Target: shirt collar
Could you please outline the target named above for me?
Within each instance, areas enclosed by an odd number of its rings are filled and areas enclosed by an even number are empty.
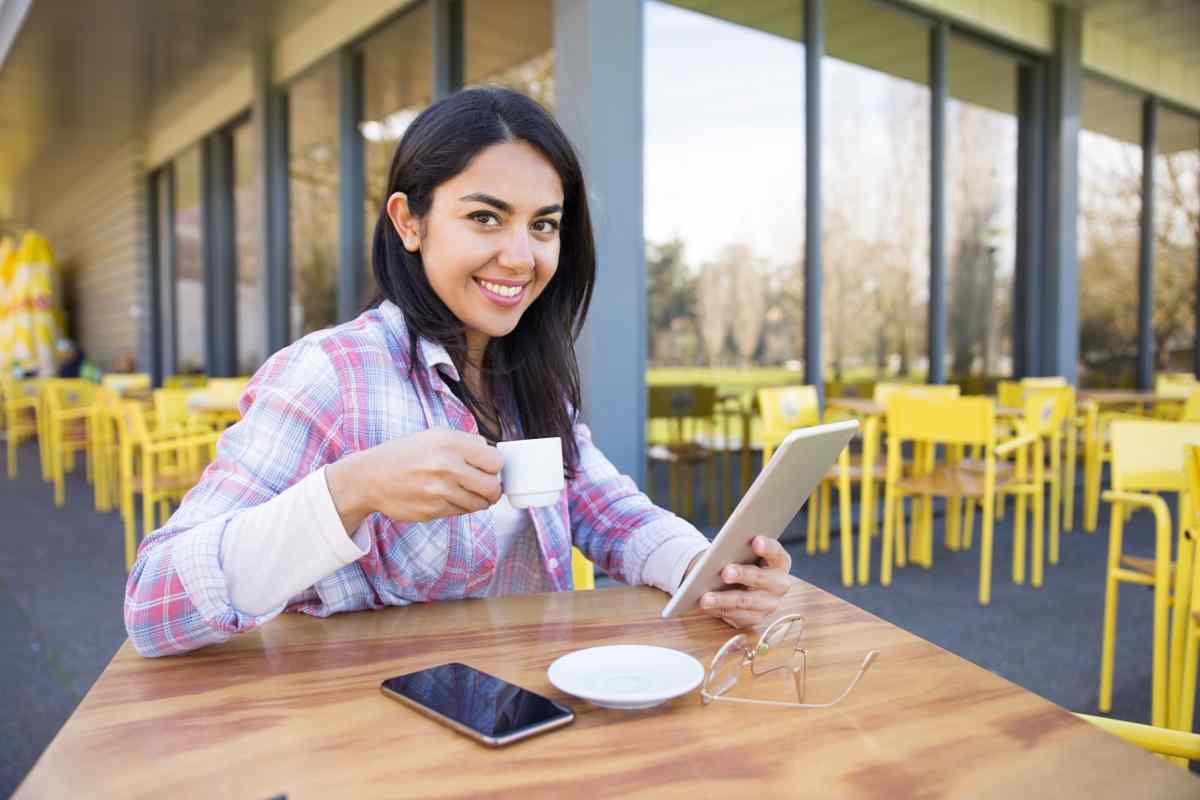
[[[448,378],[456,382],[461,380],[458,372],[446,348],[442,345],[422,337],[418,337],[418,350],[422,365],[430,377]],[[379,307],[380,311],[388,325],[394,332],[406,354],[409,344],[409,332],[402,310],[389,300],[384,300]],[[439,371],[438,366],[445,366],[444,370]]]

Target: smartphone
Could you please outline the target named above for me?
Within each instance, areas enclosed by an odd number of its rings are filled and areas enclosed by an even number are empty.
[[[488,746],[497,747],[564,726],[574,720],[575,716],[571,710],[543,696],[461,663],[448,663],[384,680],[380,687],[384,694],[447,726]]]

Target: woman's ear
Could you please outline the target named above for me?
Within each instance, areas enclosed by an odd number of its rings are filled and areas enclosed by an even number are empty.
[[[407,251],[416,253],[420,248],[420,220],[411,213],[406,193],[396,192],[389,196],[386,205],[387,214]]]

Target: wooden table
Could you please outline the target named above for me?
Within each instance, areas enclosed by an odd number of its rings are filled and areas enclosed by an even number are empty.
[[[667,621],[658,618],[665,596],[649,588],[601,590],[429,604],[316,619],[289,614],[221,646],[174,658],[142,659],[125,643],[17,791],[18,798],[63,797],[368,797],[750,797],[1080,797],[1200,797],[1198,779],[1082,721],[1040,697],[799,580],[784,606],[807,617],[810,700],[829,699],[845,686],[870,648],[882,653],[856,690],[838,708],[823,710],[779,709],[724,703],[702,706],[696,692],[646,712],[599,710],[552,689],[545,670],[556,657],[579,648],[612,643],[655,643],[689,652],[706,664],[731,631],[721,623],[698,615]],[[379,694],[384,678],[451,660],[460,660],[571,705],[579,716],[568,728],[497,750],[482,747]],[[786,698],[792,690],[784,673],[741,681],[734,692],[761,698]]]
[[[1088,401],[1095,402],[1098,406],[1111,405],[1151,405],[1163,402],[1180,402],[1186,400],[1186,396],[1181,396],[1166,394],[1159,394],[1153,391],[1129,390],[1080,390],[1079,395],[1080,401]]]

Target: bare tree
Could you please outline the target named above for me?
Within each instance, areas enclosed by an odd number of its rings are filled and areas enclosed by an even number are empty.
[[[702,266],[697,287],[697,323],[707,357],[708,365],[713,367],[721,365],[732,318],[732,298],[734,276],[721,260],[706,263]]]
[[[754,255],[750,247],[744,244],[733,244],[722,250],[720,261],[734,278],[729,299],[732,304],[732,333],[741,366],[750,366],[765,327],[767,302],[766,289],[767,280],[765,263]]]

